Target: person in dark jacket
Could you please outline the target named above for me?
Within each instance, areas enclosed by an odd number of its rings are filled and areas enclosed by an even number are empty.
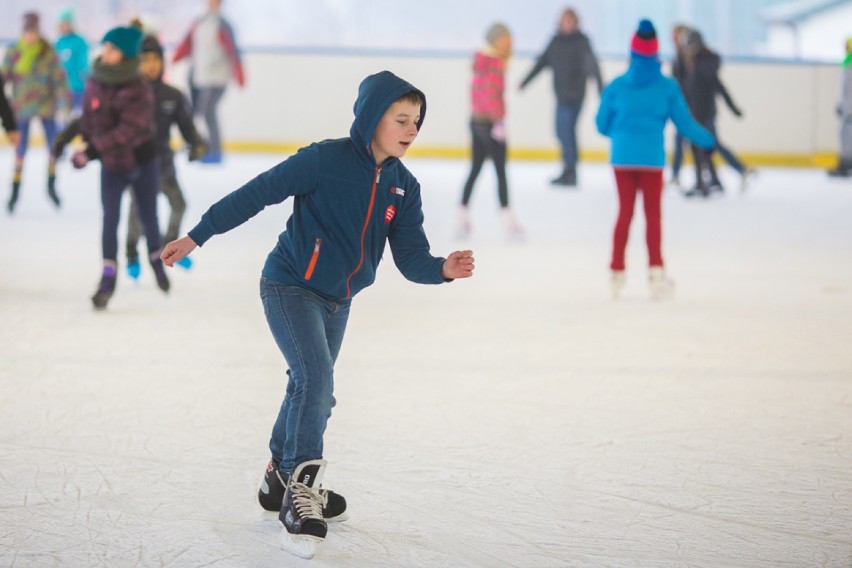
[[[18,145],[19,136],[13,111],[6,96],[4,82],[2,74],[0,74],[0,121],[2,121],[2,127],[6,132],[10,142],[14,145]]]
[[[525,88],[545,67],[550,67],[553,74],[553,86],[557,100],[556,117],[556,132],[562,148],[563,172],[551,182],[559,186],[576,186],[577,182],[576,168],[579,152],[576,134],[576,125],[584,101],[588,79],[594,78],[599,94],[604,87],[598,63],[587,36],[579,30],[579,20],[576,11],[572,9],[566,9],[561,16],[558,31],[522,82],[521,89]]]
[[[268,206],[293,198],[293,212],[263,268],[259,290],[268,324],[289,368],[286,394],[273,428],[269,446],[272,458],[258,496],[263,508],[277,510],[284,527],[281,542],[286,549],[305,557],[312,557],[314,544],[327,536],[326,518],[332,514],[330,496],[325,507],[320,483],[326,464],[323,459],[323,435],[333,407],[334,364],[340,350],[352,299],[359,291],[372,284],[387,242],[399,271],[410,281],[432,285],[472,276],[475,263],[471,251],[455,251],[446,258],[433,257],[423,227],[420,184],[400,160],[416,138],[426,113],[425,95],[409,83],[385,70],[362,80],[354,107],[355,117],[349,137],[312,144],[213,204],[187,236],[166,245],[161,257],[169,267],[217,234],[222,234],[242,224]]]
[[[164,238],[166,243],[178,238],[182,219],[186,209],[186,202],[177,179],[174,161],[174,154],[170,142],[172,126],[176,124],[184,140],[189,146],[189,161],[196,161],[206,154],[206,145],[199,134],[194,124],[190,107],[186,98],[179,90],[163,82],[164,64],[164,56],[163,47],[154,35],[148,35],[142,40],[140,66],[142,75],[149,81],[154,93],[156,132],[155,140],[160,170],[159,187],[170,205],[170,215]],[[140,267],[138,251],[138,242],[142,232],[135,196],[131,192],[131,205],[128,216],[128,227],[126,247],[127,255],[127,274],[136,280],[140,274]],[[188,256],[179,261],[181,266],[188,269],[192,264]]]
[[[88,78],[84,96],[82,116],[69,125],[54,144],[53,154],[59,156],[67,143],[79,133],[87,146],[73,155],[72,162],[76,168],[82,168],[92,159],[101,159],[101,197],[103,212],[102,250],[103,258],[102,277],[92,300],[95,309],[104,309],[114,293],[117,276],[118,229],[122,193],[129,185],[135,195],[147,242],[150,262],[160,289],[168,293],[169,282],[159,255],[162,243],[157,214],[157,202],[159,171],[155,141],[154,98],[151,88],[139,71],[139,53],[143,33],[137,26],[111,28],[103,37],[103,54],[94,62],[92,75]]]
[[[739,173],[742,181],[741,188],[745,189],[748,180],[754,173],[727,148],[720,143],[716,129],[717,106],[716,101],[717,96],[721,96],[732,113],[738,117],[742,117],[742,112],[733,100],[719,76],[721,61],[720,57],[706,46],[700,32],[691,29],[686,38],[683,85],[685,95],[691,112],[698,122],[710,131],[716,140],[714,151],[718,151],[725,161]],[[712,154],[693,145],[692,149],[696,167],[696,186],[685,195],[689,196],[706,196],[724,191],[718,176],[712,158]]]

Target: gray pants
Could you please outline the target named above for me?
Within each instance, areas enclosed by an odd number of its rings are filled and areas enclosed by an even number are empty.
[[[840,134],[840,155],[842,159],[852,161],[852,115],[848,116],[844,115],[841,125]]]
[[[221,155],[221,146],[220,131],[217,111],[219,103],[224,95],[225,87],[197,87],[197,97],[194,103],[193,114],[202,116],[206,127],[208,143],[208,153]]]
[[[160,190],[166,197],[170,206],[170,212],[168,226],[164,236],[164,244],[177,239],[179,234],[181,222],[186,209],[186,203],[176,177],[176,172],[172,158],[162,158],[160,165],[160,175],[159,180]],[[141,235],[142,229],[136,202],[135,196],[131,191],[131,202],[128,220],[127,247],[127,258],[138,258],[138,242]]]

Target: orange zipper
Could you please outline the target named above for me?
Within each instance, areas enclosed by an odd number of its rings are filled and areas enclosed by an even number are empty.
[[[310,280],[313,274],[317,262],[321,247],[322,243],[322,238],[316,238],[312,256],[304,276],[305,280]]]
[[[367,212],[363,228],[362,229],[360,245],[360,257],[359,262],[355,269],[348,277],[346,281],[346,298],[351,297],[351,290],[350,283],[355,274],[359,271],[363,264],[365,254],[364,245],[366,233],[371,217],[374,206],[377,186],[380,178],[381,171],[381,167],[376,167],[376,174],[372,186],[371,195]]]

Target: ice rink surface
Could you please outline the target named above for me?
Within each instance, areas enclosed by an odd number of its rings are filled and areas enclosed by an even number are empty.
[[[290,204],[278,205],[194,253],[192,271],[171,269],[173,291],[164,298],[146,264],[138,284],[123,277],[106,313],[94,313],[89,300],[100,275],[99,164],[77,173],[64,162],[58,171],[63,210],[53,211],[43,189],[45,155],[37,148],[27,164],[21,202],[14,216],[0,215],[0,564],[13,567],[632,567],[852,567],[852,181],[829,180],[818,170],[763,169],[744,195],[730,169],[724,198],[691,202],[668,188],[664,197],[664,253],[677,292],[670,302],[649,300],[641,207],[637,207],[629,249],[627,289],[619,302],[609,297],[608,260],[616,203],[611,170],[600,163],[582,166],[580,190],[553,190],[554,164],[511,162],[510,193],[527,238],[509,242],[498,223],[493,173],[486,164],[471,205],[475,232],[466,243],[453,239],[456,207],[468,165],[462,161],[405,160],[423,186],[427,229],[436,255],[471,246],[478,260],[475,278],[437,287],[409,284],[397,273],[388,251],[375,285],[356,297],[336,375],[337,405],[326,435],[327,483],[348,498],[351,519],[333,526],[313,561],[303,561],[278,549],[279,522],[256,504],[257,486],[268,459],[267,439],[284,390],[284,363],[267,330],[258,295],[259,269],[290,211]],[[177,163],[188,201],[187,230],[212,202],[281,159],[270,155],[233,155],[222,167]],[[2,167],[4,209],[10,169]],[[5,147],[0,162],[11,167],[12,155]]]

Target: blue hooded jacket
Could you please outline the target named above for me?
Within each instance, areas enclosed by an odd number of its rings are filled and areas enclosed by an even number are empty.
[[[681,134],[703,148],[712,148],[715,143],[712,134],[695,121],[691,115],[681,90],[676,81],[662,75],[659,62],[656,58],[632,54],[629,70],[614,80],[604,89],[596,118],[596,125],[600,133],[611,138],[611,162],[614,166],[628,167],[663,168],[666,161],[664,138],[664,130],[668,119],[671,119]]]
[[[391,157],[377,166],[371,147],[374,132],[386,110],[401,96],[412,91],[419,93],[422,101],[418,131],[422,124],[426,108],[425,95],[412,85],[387,71],[368,76],[361,84],[354,107],[355,119],[350,130],[350,137],[311,144],[215,203],[188,234],[199,247],[214,235],[223,233],[241,224],[268,206],[294,197],[293,212],[263,268],[263,276],[278,283],[306,287],[331,300],[347,299],[374,282],[376,270],[388,241],[396,266],[406,278],[417,283],[434,284],[445,282],[441,274],[444,258],[433,257],[422,226],[424,218],[419,183],[397,158]]]

